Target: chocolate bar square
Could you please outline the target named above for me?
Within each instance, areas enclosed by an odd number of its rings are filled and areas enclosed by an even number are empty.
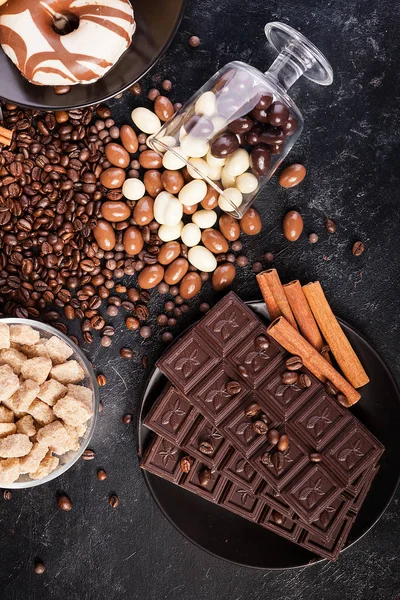
[[[179,445],[182,440],[193,423],[194,418],[198,413],[183,395],[169,384],[163,391],[161,395],[144,420],[144,424],[160,435]]]

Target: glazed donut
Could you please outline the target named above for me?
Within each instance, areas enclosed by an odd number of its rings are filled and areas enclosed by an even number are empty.
[[[28,0],[9,0],[0,7],[0,43],[4,51],[27,79],[32,83],[40,85],[60,86],[91,83],[103,77],[116,63],[129,46],[136,27],[132,6],[128,0]],[[63,25],[74,23],[75,30],[63,34]]]

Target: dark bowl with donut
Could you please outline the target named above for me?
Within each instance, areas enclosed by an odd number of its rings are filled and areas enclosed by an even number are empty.
[[[58,95],[52,85],[36,85],[30,82],[23,76],[4,51],[0,47],[0,97],[11,103],[30,108],[48,110],[65,110],[102,103],[127,89],[147,73],[164,53],[174,38],[183,16],[187,0],[131,0],[136,27],[131,44],[114,66],[102,77],[93,83],[72,85],[67,93]],[[70,0],[72,12],[76,0]],[[62,3],[68,5],[68,0]]]

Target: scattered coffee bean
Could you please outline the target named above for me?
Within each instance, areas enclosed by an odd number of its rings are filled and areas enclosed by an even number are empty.
[[[12,499],[12,492],[8,490],[4,490],[2,495],[4,500],[8,501]]]
[[[119,503],[119,499],[118,498],[115,494],[110,497],[109,502],[110,506],[114,509],[118,507]]]
[[[138,319],[134,317],[127,317],[125,321],[125,326],[126,324],[127,329],[135,331],[136,330],[140,327],[140,324]]]
[[[65,495],[60,495],[57,500],[58,507],[63,511],[70,511],[72,508],[72,503],[70,499]]]
[[[326,219],[325,222],[325,227],[328,233],[333,234],[336,232],[337,228],[336,223],[331,219]]]
[[[129,89],[133,95],[138,96],[142,93],[142,86],[138,83],[136,83],[130,88]]]
[[[322,455],[318,453],[311,453],[309,456],[310,461],[315,463],[320,462],[321,462],[322,458]]]
[[[301,387],[305,389],[311,387],[312,383],[312,381],[310,377],[307,374],[303,373],[299,375],[299,379],[298,382],[300,386]]]
[[[134,356],[134,351],[129,348],[122,348],[120,351],[120,356],[125,359],[132,359]]]
[[[285,434],[284,434],[280,436],[278,443],[278,450],[281,452],[286,452],[289,446],[289,439],[287,435]]]
[[[44,564],[40,562],[37,562],[35,565],[34,570],[36,574],[40,575],[44,573],[46,568]]]
[[[199,445],[199,451],[206,455],[210,455],[214,452],[214,448],[212,444],[206,441],[202,441]]]
[[[203,487],[207,487],[211,480],[211,471],[207,468],[203,468],[199,473],[198,477],[200,485]]]
[[[237,395],[238,394],[242,391],[242,387],[240,383],[236,381],[228,381],[226,384],[225,389],[227,393],[231,396]]]
[[[299,375],[295,372],[291,371],[286,371],[281,374],[281,380],[283,384],[288,385],[293,385],[297,383]]]
[[[279,431],[275,429],[270,429],[267,436],[268,441],[273,445],[275,445],[278,443],[280,436]]]
[[[143,355],[142,360],[142,367],[146,369],[148,365],[148,357],[147,355]]]
[[[285,361],[286,367],[289,371],[294,371],[298,370],[303,366],[302,359],[298,356],[291,356]]]
[[[86,461],[89,461],[94,459],[95,457],[95,453],[94,451],[90,449],[86,449],[83,453],[82,455],[82,459]]]
[[[253,402],[248,405],[245,409],[245,416],[249,418],[252,418],[256,416],[260,412],[261,408],[259,404],[255,402]]]
[[[128,413],[123,416],[122,420],[124,424],[130,424],[133,420],[133,415]]]
[[[99,481],[103,481],[107,479],[107,474],[104,469],[99,469],[97,472],[97,477]]]
[[[194,35],[189,38],[189,45],[194,48],[199,46],[201,42],[200,38],[197,36]]]
[[[360,241],[356,241],[358,242],[355,242],[352,248],[352,254],[355,256],[359,256],[364,253],[365,249],[365,245]]]
[[[189,473],[190,470],[194,462],[192,458],[188,456],[184,456],[180,461],[180,467],[182,472],[185,473]]]
[[[267,433],[268,431],[268,426],[265,422],[261,420],[258,420],[252,423],[252,429],[259,435],[263,435]]]

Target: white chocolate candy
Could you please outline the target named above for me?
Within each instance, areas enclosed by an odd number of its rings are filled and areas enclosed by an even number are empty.
[[[222,167],[209,167],[208,176],[212,181],[218,181],[221,179],[222,171]]]
[[[164,191],[158,194],[154,202],[154,208],[153,206],[155,220],[162,225],[176,226],[181,221],[183,213],[183,206],[175,196],[167,191]]]
[[[209,150],[209,146],[208,142],[200,138],[196,138],[190,135],[188,135],[181,140],[181,147],[183,154],[195,158],[200,158],[205,156]]]
[[[236,177],[230,175],[226,169],[226,167],[223,167],[221,174],[221,180],[223,188],[230,188],[235,186],[236,181]]]
[[[211,119],[214,127],[214,131],[213,135],[214,135],[223,131],[221,130],[225,130],[227,124],[226,120],[222,117],[221,116],[217,116]]]
[[[131,116],[132,120],[137,127],[143,132],[147,134],[153,134],[157,132],[161,127],[161,122],[157,115],[148,109],[143,107],[138,107],[132,111]]]
[[[202,201],[205,197],[207,193],[207,187],[206,183],[202,180],[193,180],[184,186],[180,191],[178,196],[179,200],[183,205],[188,206],[192,206]]]
[[[239,207],[242,202],[242,193],[236,188],[228,188],[224,190],[224,193],[235,207]],[[228,203],[224,196],[220,195],[218,199],[218,203],[220,208],[226,212],[232,212],[235,208],[230,204]]]
[[[167,150],[166,146],[169,148],[174,148],[177,143],[173,136],[164,136],[158,139],[154,138],[147,138],[146,143],[148,147],[160,153],[165,153]]]
[[[250,158],[248,153],[244,148],[240,148],[227,158],[225,168],[228,174],[233,177],[236,177],[246,172],[250,165]]]
[[[202,246],[193,246],[188,252],[188,259],[191,264],[201,271],[207,272],[211,272],[215,270],[217,266],[217,262],[215,256],[206,248]]]
[[[242,194],[248,194],[252,193],[257,189],[258,185],[258,180],[256,176],[250,172],[246,172],[238,176],[236,180],[236,185],[239,190]]]
[[[198,245],[201,239],[201,232],[199,226],[194,223],[187,223],[183,228],[181,232],[181,240],[186,246],[191,247]]]
[[[209,176],[210,166],[203,158],[190,158],[189,161],[190,165],[194,166],[201,174],[199,175],[192,167],[188,165],[187,169],[190,176],[194,179],[202,179],[205,177]]]
[[[183,154],[181,147],[177,147],[173,149],[173,151],[169,150],[164,154],[163,159],[163,165],[165,169],[172,170],[177,170],[181,169],[186,165],[186,161],[188,157]]]
[[[141,180],[136,178],[130,178],[124,181],[122,188],[122,192],[125,197],[129,200],[138,200],[144,196],[146,192],[145,186]]]
[[[208,117],[212,117],[216,111],[216,99],[215,95],[211,90],[202,94],[197,100],[195,104],[195,110],[196,114],[201,115]]]
[[[200,210],[195,212],[192,216],[192,220],[199,228],[204,229],[211,228],[216,223],[217,219],[217,213],[213,210]]]
[[[209,150],[206,157],[206,160],[209,165],[213,167],[220,167],[222,168],[225,164],[227,159],[223,158],[218,158],[214,157],[211,153],[211,150]]]
[[[183,226],[183,222],[181,221],[176,225],[172,226],[168,225],[161,225],[157,232],[158,235],[162,241],[167,242],[175,240],[180,237]]]

